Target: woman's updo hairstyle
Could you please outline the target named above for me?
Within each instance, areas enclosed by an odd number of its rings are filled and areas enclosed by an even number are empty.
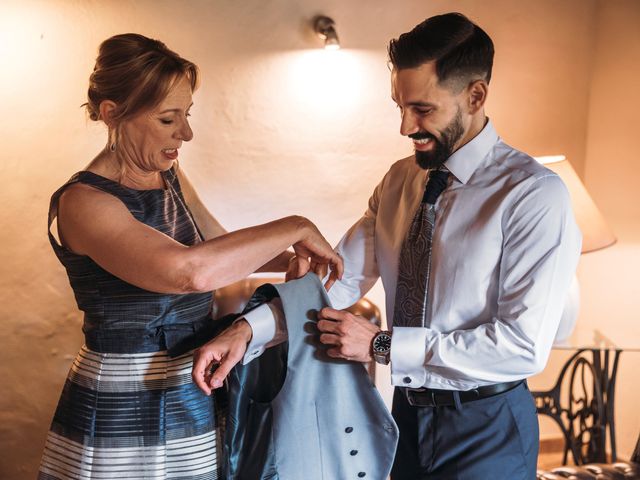
[[[190,81],[192,91],[196,90],[198,83],[198,70],[196,65],[167,48],[164,43],[138,34],[129,33],[112,36],[101,43],[93,72],[90,77],[88,93],[88,101],[85,105],[90,119],[95,121],[102,120],[99,109],[100,103],[105,100],[112,100],[117,106],[111,120],[118,122],[150,109],[161,102],[175,83],[185,77]]]

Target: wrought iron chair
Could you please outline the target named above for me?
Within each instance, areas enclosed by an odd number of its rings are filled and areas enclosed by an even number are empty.
[[[640,479],[640,435],[629,462],[617,462],[609,464],[596,463],[577,466],[566,466],[555,468],[550,471],[545,471],[539,470],[537,473],[537,480],[621,480]]]

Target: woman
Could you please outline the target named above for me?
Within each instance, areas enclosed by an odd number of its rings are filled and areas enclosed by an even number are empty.
[[[255,271],[285,271],[290,254],[285,251],[288,246],[321,265],[330,264],[335,276],[341,276],[342,262],[312,223],[301,217],[289,217],[228,234],[205,208],[177,164],[179,147],[194,136],[187,120],[197,82],[197,67],[159,42],[134,33],[111,37],[102,43],[89,86],[87,108],[90,119],[104,122],[108,128],[108,145],[83,169],[52,196],[49,214],[49,235],[54,251],[66,269],[80,309],[85,313],[84,325],[85,343],[71,367],[46,443],[39,479],[97,478],[162,478],[218,479],[219,430],[222,417],[214,396],[204,395],[190,380],[192,349],[210,338],[213,324],[210,317],[213,290],[243,278]],[[252,334],[247,322],[239,320],[221,334],[228,344],[248,342]],[[57,219],[58,240],[51,232],[52,220]]]

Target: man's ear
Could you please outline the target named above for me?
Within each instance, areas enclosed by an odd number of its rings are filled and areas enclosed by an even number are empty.
[[[488,86],[485,80],[479,79],[469,84],[467,88],[468,92],[468,101],[469,113],[474,114],[480,110],[484,105],[486,101],[488,94]]]
[[[100,102],[99,108],[100,118],[104,121],[107,126],[112,127],[114,122],[113,120],[113,116],[117,107],[116,103],[110,100],[104,100]]]

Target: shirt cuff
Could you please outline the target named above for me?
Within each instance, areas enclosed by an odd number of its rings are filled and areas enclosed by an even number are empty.
[[[252,330],[252,336],[241,364],[246,364],[258,357],[269,347],[282,342],[287,339],[286,327],[280,299],[275,297],[271,302],[259,306],[238,319],[237,321],[244,319],[248,322]]]
[[[391,385],[404,387],[419,388],[425,384],[426,380],[425,357],[426,359],[426,344],[428,332],[427,328],[415,327],[393,327],[392,340],[390,353],[391,365]]]

